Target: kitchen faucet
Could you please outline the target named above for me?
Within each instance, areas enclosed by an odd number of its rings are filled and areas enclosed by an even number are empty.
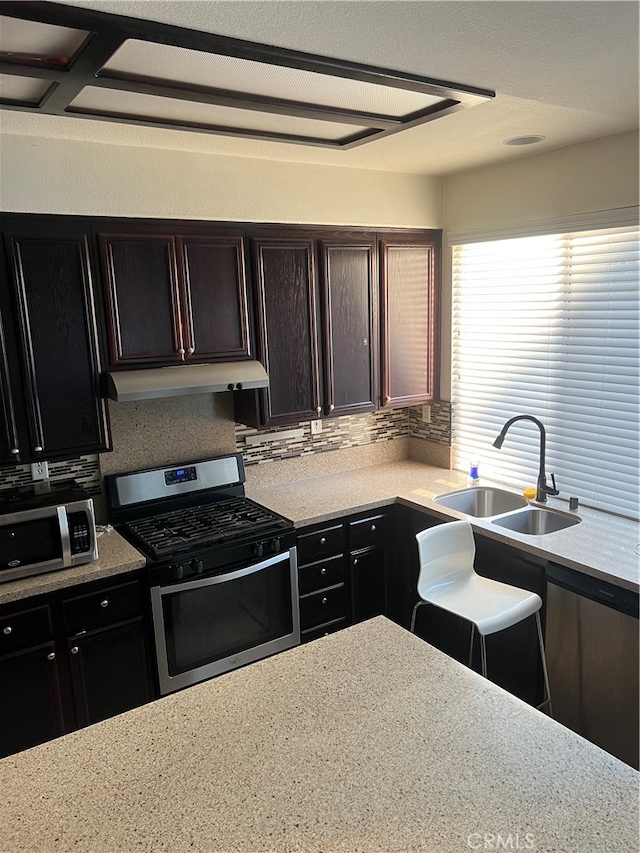
[[[493,446],[499,449],[502,447],[507,432],[513,423],[520,420],[529,420],[536,424],[540,432],[539,470],[537,483],[536,502],[546,502],[548,495],[558,495],[559,491],[556,487],[554,474],[550,474],[553,486],[547,486],[547,479],[545,471],[545,459],[546,437],[545,428],[541,421],[532,416],[526,415],[518,415],[508,420],[504,425],[500,433],[493,443]]]

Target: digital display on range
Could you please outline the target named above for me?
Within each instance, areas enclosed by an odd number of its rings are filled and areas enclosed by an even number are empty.
[[[166,485],[173,485],[197,480],[196,466],[187,466],[189,467],[179,468],[163,472]]]

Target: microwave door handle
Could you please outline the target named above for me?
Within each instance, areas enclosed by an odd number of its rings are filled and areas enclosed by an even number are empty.
[[[67,514],[65,506],[57,506],[57,513],[61,539],[63,567],[70,567],[72,564],[70,540],[69,528]]]

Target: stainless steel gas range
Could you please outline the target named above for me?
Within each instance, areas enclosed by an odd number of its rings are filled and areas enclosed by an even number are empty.
[[[125,537],[146,554],[157,658],[160,693],[166,694],[294,646],[300,643],[295,536],[293,523],[244,497],[245,474],[240,453],[171,466],[138,471],[105,477],[110,520]]]

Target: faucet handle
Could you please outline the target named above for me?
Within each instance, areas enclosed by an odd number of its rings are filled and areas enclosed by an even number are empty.
[[[545,492],[550,495],[558,495],[559,491],[556,486],[555,475],[551,472],[550,476],[552,483],[552,487],[550,487],[545,484]]]

